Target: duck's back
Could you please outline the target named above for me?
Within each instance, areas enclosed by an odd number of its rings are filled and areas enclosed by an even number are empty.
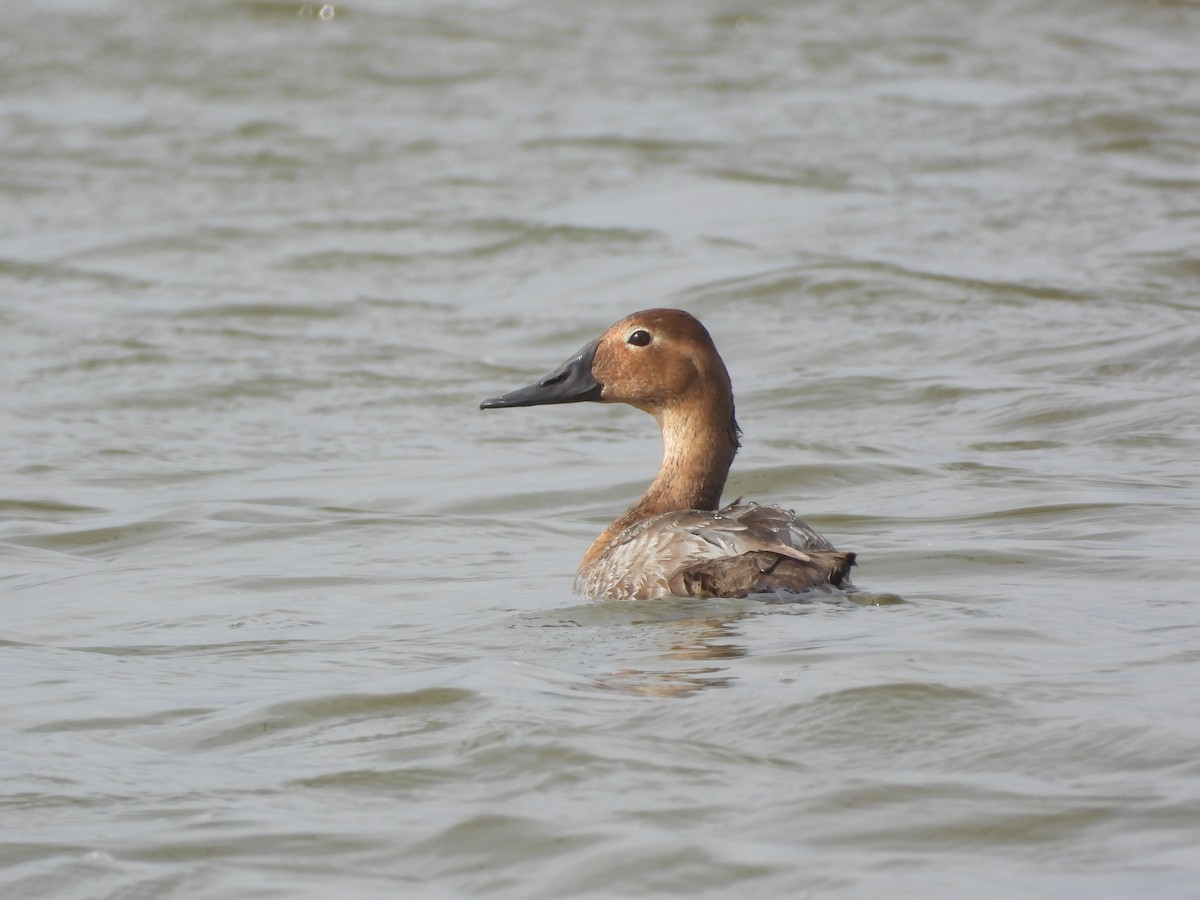
[[[669,595],[703,597],[742,597],[755,594],[795,594],[820,586],[849,587],[849,570],[854,564],[854,553],[837,551],[825,538],[789,511],[773,506],[736,502],[717,511],[683,510],[665,513],[643,521],[625,530],[595,559],[579,571],[575,588],[588,596],[627,600],[652,599]]]

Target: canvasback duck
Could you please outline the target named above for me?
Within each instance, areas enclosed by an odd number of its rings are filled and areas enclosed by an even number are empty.
[[[738,501],[719,509],[719,500],[740,441],[730,378],[707,329],[689,313],[673,309],[649,309],[625,317],[549,374],[530,385],[481,402],[481,410],[589,401],[627,403],[653,415],[660,425],[665,452],[657,476],[638,502],[599,535],[582,560],[574,586],[578,592],[597,599],[638,600],[668,596],[715,597],[792,594],[823,586],[847,587],[855,553],[837,551],[823,536],[783,508]]]

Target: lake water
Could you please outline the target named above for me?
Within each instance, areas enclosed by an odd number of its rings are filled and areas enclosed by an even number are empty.
[[[2,710],[0,892],[9,897],[1200,897],[1200,5],[1168,2],[610,2],[363,0],[327,12],[289,0],[42,0],[8,10],[0,36],[0,561]],[[792,506],[859,559],[858,593],[777,606],[737,600],[590,603],[570,594],[574,568],[595,533],[637,497],[658,464],[656,426],[637,410],[586,405],[480,413],[478,401],[542,375],[624,313],[651,306],[683,306],[705,321],[730,366],[745,438],[727,493]]]

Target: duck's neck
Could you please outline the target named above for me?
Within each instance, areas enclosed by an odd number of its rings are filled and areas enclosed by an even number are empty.
[[[683,410],[669,409],[658,415],[664,447],[663,457],[657,476],[637,503],[601,533],[584,558],[583,567],[600,555],[607,546],[628,527],[663,513],[689,509],[714,510],[718,508],[730,467],[739,446],[738,431],[731,397],[727,402]]]
[[[668,411],[660,417],[664,450],[663,458],[657,476],[641,498],[623,517],[627,525],[662,513],[686,509],[714,510],[718,507],[730,467],[738,448],[736,425],[731,408],[708,416]]]

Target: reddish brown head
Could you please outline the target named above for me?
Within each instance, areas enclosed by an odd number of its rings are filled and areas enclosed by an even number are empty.
[[[660,423],[665,453],[658,476],[638,504],[608,530],[619,530],[632,522],[670,509],[715,509],[739,443],[730,378],[705,326],[688,313],[676,309],[650,309],[623,318],[558,368],[533,384],[482,402],[483,409],[591,401],[627,403],[652,414]]]
[[[611,326],[601,337],[585,346],[563,365],[535,383],[481,403],[483,409],[588,401],[623,402],[642,409],[661,420],[670,413],[707,419],[716,414],[735,428],[731,383],[726,368],[706,328],[689,313],[674,309],[650,309],[631,314]]]

